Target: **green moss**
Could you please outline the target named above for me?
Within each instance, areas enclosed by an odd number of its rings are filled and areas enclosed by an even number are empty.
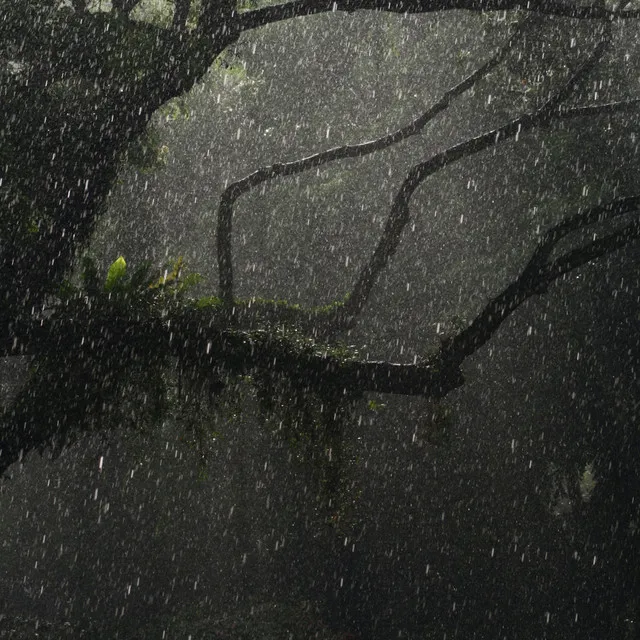
[[[206,296],[199,298],[195,301],[194,306],[197,309],[220,308],[224,305],[222,299],[216,296]]]

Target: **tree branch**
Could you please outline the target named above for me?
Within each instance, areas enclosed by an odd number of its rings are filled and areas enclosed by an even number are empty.
[[[168,315],[141,320],[140,316],[114,298],[98,309],[88,302],[83,316],[79,309],[62,305],[48,318],[36,316],[15,324],[12,343],[3,345],[2,355],[15,355],[51,353],[66,354],[57,364],[58,376],[46,376],[42,385],[27,389],[24,401],[7,409],[0,418],[0,475],[28,451],[66,442],[92,426],[83,424],[91,398],[76,397],[73,403],[58,403],[55,399],[69,394],[69,376],[87,387],[85,375],[102,377],[91,363],[102,363],[113,375],[100,386],[105,393],[116,393],[120,370],[125,384],[127,366],[140,367],[150,356],[160,366],[169,357],[177,358],[184,366],[219,379],[265,372],[269,375],[284,375],[300,389],[331,390],[340,394],[346,389],[350,395],[374,392],[441,398],[465,383],[460,368],[463,361],[489,340],[508,316],[528,298],[545,292],[550,283],[573,269],[615,250],[640,237],[640,219],[609,235],[563,255],[549,265],[540,258],[569,233],[637,211],[640,199],[637,195],[592,208],[567,219],[546,232],[529,262],[517,279],[487,305],[470,326],[442,345],[440,352],[427,361],[411,365],[388,362],[360,360],[332,352],[330,348],[271,330],[238,331],[224,328],[224,310],[175,309]],[[97,399],[104,407],[109,405],[108,396],[102,395]]]
[[[358,10],[371,10],[403,14],[417,14],[451,10],[490,11],[524,10],[539,13],[579,19],[634,19],[640,17],[640,11],[609,10],[601,5],[579,6],[556,0],[535,0],[527,2],[522,0],[295,0],[295,1],[261,8],[239,14],[237,19],[239,30],[245,31],[269,24],[298,17],[338,11],[352,12]]]
[[[609,221],[637,210],[640,196],[632,196],[627,198],[620,199],[604,205],[599,205],[580,212],[556,225],[547,231],[540,242],[532,258],[531,262],[539,266],[545,263],[549,258],[553,250],[559,242],[570,233],[592,225]]]
[[[572,119],[582,117],[591,117],[599,115],[614,114],[619,113],[628,109],[640,106],[640,98],[629,99],[631,100],[616,101],[608,103],[582,106],[564,107],[560,107],[554,119]]]
[[[500,127],[465,141],[435,155],[412,168],[400,188],[392,204],[386,224],[379,242],[372,256],[362,269],[358,279],[342,310],[333,331],[351,327],[363,309],[380,274],[398,248],[402,234],[410,218],[409,203],[415,192],[425,179],[452,163],[480,152],[492,146],[518,136],[540,126],[546,126],[559,117],[566,118],[586,115],[584,109],[566,109],[562,112],[559,108],[560,103],[568,97],[579,79],[585,76],[600,60],[609,44],[607,40],[603,40],[563,85],[559,91],[545,102],[536,112],[523,115]],[[614,108],[609,104],[609,112],[615,112]],[[628,106],[626,102],[619,105]]]
[[[461,365],[462,361],[475,352],[491,338],[505,320],[528,298],[545,293],[553,281],[573,270],[622,247],[640,236],[640,220],[636,220],[619,230],[579,248],[570,251],[548,264],[548,257],[560,241],[570,233],[592,225],[612,220],[638,211],[640,207],[640,194],[591,208],[565,220],[547,231],[539,243],[532,256],[518,278],[493,299],[487,305],[471,324],[443,345],[441,357],[453,367]]]
[[[588,263],[623,247],[631,241],[640,237],[640,220],[636,220],[628,225],[602,238],[595,240],[584,246],[573,250],[555,260],[548,268],[548,280],[552,281]]]
[[[24,391],[22,399],[0,415],[0,474],[30,450],[50,448],[54,442],[59,447],[100,422],[100,412],[110,404],[110,394],[118,395],[118,378],[126,384],[126,371],[140,366],[150,354],[159,367],[169,357],[175,357],[185,367],[222,380],[264,372],[271,376],[284,375],[299,389],[329,390],[340,398],[345,388],[351,396],[369,391],[433,397],[441,397],[464,382],[459,371],[446,371],[432,363],[406,365],[380,361],[369,361],[337,355],[326,348],[269,330],[245,332],[220,328],[220,316],[215,312],[193,314],[193,310],[185,309],[173,313],[170,320],[154,318],[143,321],[117,303],[88,317],[73,316],[36,320],[15,329],[19,339],[13,346],[13,354],[52,352],[66,355],[55,363],[57,375],[35,372],[44,379]],[[99,397],[83,396],[95,381],[92,377],[101,376],[92,363],[98,363],[112,375],[100,387]],[[75,383],[74,392],[70,392],[70,379]],[[60,398],[71,398],[61,403]]]
[[[450,106],[451,101],[472,87],[480,80],[488,75],[504,58],[522,33],[528,21],[527,17],[519,22],[508,40],[491,59],[442,95],[430,108],[407,125],[391,133],[374,140],[359,144],[336,147],[289,163],[276,163],[259,169],[226,187],[221,197],[218,209],[217,226],[217,244],[220,296],[228,307],[232,307],[234,302],[233,287],[232,228],[233,208],[239,197],[254,187],[274,178],[295,175],[336,160],[348,158],[362,157],[386,149],[423,131],[424,127],[440,113]]]
[[[235,0],[202,0],[196,29],[197,33],[206,39],[224,37],[229,38],[231,35],[231,40],[236,40],[240,33],[239,25],[237,20],[236,5]]]

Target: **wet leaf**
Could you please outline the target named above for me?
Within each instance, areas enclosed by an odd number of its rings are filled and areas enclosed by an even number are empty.
[[[123,256],[119,256],[109,267],[105,284],[105,291],[112,291],[116,285],[122,281],[126,274],[126,262]]]

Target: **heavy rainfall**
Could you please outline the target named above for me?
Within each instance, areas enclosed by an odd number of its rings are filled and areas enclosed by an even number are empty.
[[[640,273],[640,123],[640,3],[626,0],[274,0],[0,0],[0,639],[451,640],[640,640]]]

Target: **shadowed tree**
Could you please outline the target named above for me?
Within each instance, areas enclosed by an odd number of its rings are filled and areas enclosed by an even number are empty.
[[[90,4],[36,0],[18,5],[3,1],[1,68],[3,90],[0,243],[0,343],[4,356],[30,355],[34,365],[26,386],[3,415],[0,430],[0,471],[4,471],[28,451],[63,446],[84,431],[101,428],[133,378],[152,368],[179,370],[200,393],[215,395],[232,380],[249,377],[272,412],[293,407],[293,422],[321,422],[323,447],[331,452],[327,484],[337,486],[345,408],[369,391],[440,399],[463,384],[462,363],[483,346],[518,307],[573,271],[635,240],[640,233],[639,194],[631,193],[572,211],[539,235],[538,244],[516,278],[493,297],[471,322],[448,334],[437,350],[412,364],[365,360],[341,346],[339,338],[359,323],[384,270],[401,246],[402,236],[412,218],[412,200],[427,178],[455,163],[535,131],[550,130],[573,123],[583,130],[621,114],[636,114],[640,97],[603,101],[583,90],[611,52],[614,26],[638,18],[638,12],[628,7],[582,6],[552,2],[528,3],[525,9],[511,0],[425,2],[333,1],[302,0],[241,10],[231,1],[174,2],[173,17],[164,24],[135,19],[138,1],[114,2],[109,12]],[[160,278],[116,260],[104,281],[89,262],[83,266],[80,286],[68,280],[100,217],[122,161],[133,154],[155,111],[171,99],[185,94],[202,78],[215,60],[245,32],[271,23],[338,11],[373,11],[417,14],[453,10],[514,12],[514,22],[505,26],[504,43],[473,71],[447,90],[412,121],[381,137],[267,165],[227,185],[218,204],[216,236],[219,289],[212,296],[190,300],[182,262]],[[455,101],[517,55],[520,44],[535,37],[536,24],[530,14],[560,16],[594,25],[590,44],[565,62],[565,70],[546,84],[544,96],[504,122],[426,157],[410,168],[396,192],[390,193],[387,217],[376,246],[343,298],[325,306],[303,308],[274,300],[241,299],[235,296],[232,245],[234,205],[243,194],[272,179],[304,173],[336,160],[376,154],[418,134]],[[167,389],[154,378],[152,388],[142,387],[157,400],[144,406],[159,408]],[[578,237],[578,244],[567,250],[567,238]],[[331,411],[313,409],[311,398]]]
[[[562,214],[539,230],[528,257],[506,285],[497,289],[469,322],[457,323],[433,349],[411,363],[365,359],[341,341],[367,316],[387,268],[402,251],[404,238],[415,216],[417,195],[431,176],[488,150],[499,156],[508,144],[529,135],[548,136],[550,147],[562,154],[575,132],[586,137],[627,116],[630,139],[640,103],[639,96],[603,98],[590,88],[607,69],[623,64],[615,40],[616,29],[640,17],[634,6],[578,5],[562,2],[519,3],[508,0],[323,1],[303,0],[244,8],[231,1],[167,2],[165,19],[147,20],[136,0],[104,3],[34,0],[22,3],[1,0],[0,72],[2,96],[0,111],[0,345],[4,357],[28,356],[32,365],[25,384],[2,413],[0,425],[0,474],[31,450],[59,449],[88,431],[127,428],[141,422],[158,423],[179,398],[185,433],[206,457],[208,434],[199,419],[225,387],[251,386],[268,416],[283,423],[291,442],[304,444],[328,496],[324,505],[333,524],[341,517],[332,500],[341,490],[344,430],[350,428],[351,410],[368,392],[418,396],[435,402],[464,384],[463,363],[490,341],[520,306],[556,287],[567,286],[568,275],[634,242],[640,234],[640,195],[630,180],[611,195],[577,206],[567,196]],[[217,290],[191,298],[195,280],[180,260],[155,276],[145,265],[130,265],[118,258],[104,275],[83,255],[124,162],[144,155],[151,116],[168,101],[187,94],[222,54],[237,44],[242,33],[284,20],[304,20],[313,14],[364,11],[418,14],[454,10],[510,13],[501,28],[502,43],[401,126],[389,125],[386,134],[297,157],[278,158],[228,183],[213,208],[218,213],[210,244],[216,248]],[[240,197],[279,178],[315,172],[332,162],[381,154],[416,136],[429,137],[428,125],[487,82],[496,82],[502,94],[514,90],[500,80],[526,56],[537,56],[540,19],[556,16],[589,31],[585,44],[559,53],[561,71],[544,78],[534,100],[527,77],[517,89],[524,97],[518,110],[504,110],[503,120],[449,146],[425,153],[385,198],[386,216],[370,255],[360,261],[357,276],[333,303],[303,307],[282,301],[240,297],[234,266],[234,216]]]

